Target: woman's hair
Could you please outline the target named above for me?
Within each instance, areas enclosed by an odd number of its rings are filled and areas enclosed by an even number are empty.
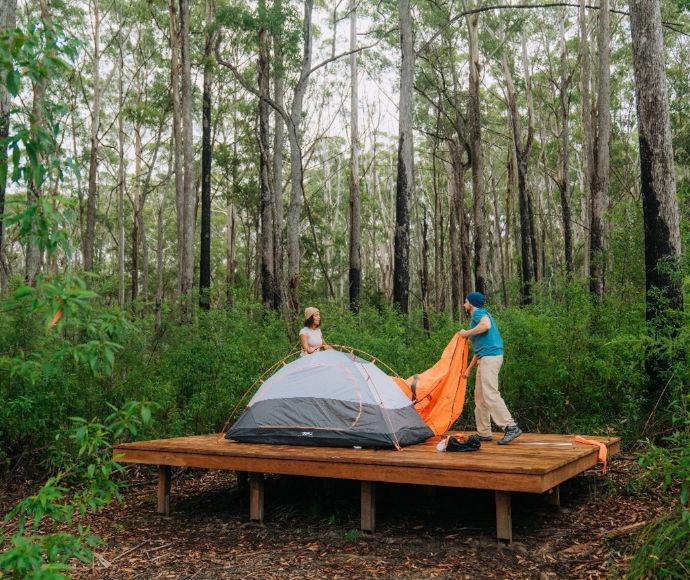
[[[314,323],[314,314],[307,319],[305,321],[304,326],[308,328],[311,328]],[[319,321],[319,324],[317,325],[317,329],[321,324],[321,321]]]

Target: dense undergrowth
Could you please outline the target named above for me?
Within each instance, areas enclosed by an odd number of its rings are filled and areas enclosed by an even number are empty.
[[[219,431],[248,390],[265,369],[295,350],[300,318],[290,324],[255,304],[247,303],[200,313],[190,323],[180,324],[173,313],[157,332],[152,316],[130,321],[96,304],[88,313],[88,322],[72,327],[68,318],[60,329],[46,330],[43,317],[31,318],[21,307],[6,312],[0,324],[0,348],[6,355],[0,362],[0,442],[0,459],[7,470],[20,455],[31,450],[36,429],[56,435],[63,429],[65,416],[105,416],[108,404],[119,406],[130,400],[151,401],[156,409],[149,436],[170,436]],[[505,340],[505,362],[501,373],[502,390],[507,403],[525,430],[547,432],[617,433],[629,442],[653,433],[644,431],[649,415],[644,399],[645,387],[644,362],[649,343],[644,327],[642,308],[617,308],[613,305],[593,306],[584,292],[571,292],[567,299],[557,297],[533,307],[491,308]],[[320,304],[324,320],[322,328],[327,341],[360,349],[374,356],[404,377],[425,370],[437,361],[445,346],[461,326],[444,313],[433,317],[433,332],[422,330],[420,313],[403,318],[390,309],[364,307],[357,316],[333,304]],[[662,412],[686,382],[683,370],[675,370],[658,411]],[[86,337],[94,344],[96,360],[76,354],[73,343]],[[471,425],[471,380],[467,404],[459,425]],[[686,335],[674,341],[677,352],[685,352]],[[103,357],[103,349],[110,349],[112,355]]]
[[[34,507],[55,501],[67,511],[62,473],[86,477],[81,486],[73,481],[71,489],[107,488],[117,471],[102,455],[100,461],[84,462],[76,445],[74,416],[80,427],[107,416],[113,422],[113,410],[126,409],[131,401],[145,401],[146,421],[137,420],[135,428],[106,429],[99,438],[105,449],[116,439],[166,437],[219,431],[265,369],[295,350],[301,318],[287,324],[278,314],[264,311],[258,304],[238,301],[233,307],[198,312],[189,323],[173,311],[157,331],[152,316],[131,320],[93,300],[48,329],[46,311],[32,309],[36,296],[16,293],[3,303],[5,313],[0,323],[0,465],[4,479],[12,476],[19,463],[40,465],[51,478],[29,503]],[[655,557],[638,556],[633,577],[645,576],[651,564],[656,576],[674,565],[687,567],[687,548],[683,551],[662,549],[660,538],[672,534],[682,544],[682,530],[690,531],[690,518],[687,518],[690,460],[687,324],[672,342],[651,343],[644,325],[643,305],[612,303],[593,305],[586,292],[572,286],[567,293],[541,298],[538,306],[491,308],[507,345],[505,363],[501,374],[502,392],[513,414],[526,431],[620,435],[629,444],[642,441],[644,452],[642,459],[651,483],[654,478],[671,491],[668,517],[644,532],[641,548]],[[327,341],[364,350],[404,376],[430,368],[459,327],[468,324],[454,322],[447,314],[433,316],[433,331],[422,330],[421,312],[404,318],[391,309],[364,306],[357,316],[335,304],[319,303],[324,320],[322,328]],[[24,507],[9,515],[6,524],[27,512],[19,531],[31,532],[3,541],[15,546],[5,554],[14,554],[14,568],[5,559],[5,571],[16,569],[17,563],[28,557],[33,565],[51,551],[60,557],[53,571],[59,575],[65,568],[65,556],[88,558],[90,538],[86,530],[76,529],[65,552],[47,545],[25,522],[56,516]],[[653,348],[673,362],[660,401],[646,401],[644,359]],[[472,382],[457,427],[472,429]],[[93,483],[93,469],[107,469],[108,475]],[[97,497],[116,497],[116,488]],[[672,564],[658,564],[668,554]],[[71,519],[58,510],[60,522]]]

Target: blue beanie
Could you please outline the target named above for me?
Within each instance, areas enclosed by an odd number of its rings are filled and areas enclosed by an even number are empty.
[[[480,308],[484,305],[485,301],[485,297],[482,293],[476,292],[470,292],[466,297],[467,301],[472,305],[478,308]]]

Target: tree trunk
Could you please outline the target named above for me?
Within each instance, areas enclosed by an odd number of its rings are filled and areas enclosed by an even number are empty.
[[[409,201],[413,196],[414,188],[413,165],[414,158],[412,126],[412,102],[414,78],[414,51],[412,33],[412,26],[409,0],[399,0],[398,4],[401,48],[401,65],[399,111],[399,134],[396,189],[396,219],[394,245],[394,272],[393,301],[400,312],[406,314],[409,310]]]
[[[232,305],[233,301],[232,288],[234,284],[234,279],[236,262],[235,253],[236,229],[236,223],[234,209],[232,204],[228,204],[226,212],[226,296],[228,305]]]
[[[467,16],[467,21],[469,40],[469,75],[468,122],[470,154],[472,169],[473,207],[474,231],[474,254],[475,290],[484,294],[488,294],[488,277],[487,260],[488,252],[484,212],[485,196],[483,178],[483,149],[481,139],[480,97],[479,91],[480,85],[480,71],[478,41],[478,27],[479,13]]]
[[[429,294],[428,289],[429,283],[428,252],[429,248],[428,243],[428,235],[427,212],[424,206],[423,217],[423,225],[422,248],[420,280],[423,318],[423,329],[428,332],[432,331],[429,309]]]
[[[571,194],[569,174],[570,154],[569,127],[569,108],[570,104],[569,93],[569,87],[572,76],[568,74],[567,63],[567,50],[565,34],[565,13],[560,21],[561,34],[560,77],[560,92],[559,96],[560,104],[561,130],[561,164],[558,184],[560,193],[561,209],[563,225],[564,249],[566,273],[569,277],[574,272],[571,206]]]
[[[171,143],[168,164],[168,171],[166,189],[163,193],[163,197],[157,213],[157,240],[156,263],[156,283],[155,304],[154,308],[155,312],[155,323],[156,331],[160,332],[162,319],[161,312],[163,296],[164,247],[164,214],[168,199],[171,195],[170,187],[173,168],[173,162],[174,152],[173,143]]]
[[[593,133],[591,93],[590,89],[591,83],[591,66],[587,10],[585,0],[580,0],[579,17],[579,49],[581,61],[581,85],[582,101],[581,106],[583,174],[582,185],[585,204],[585,212],[584,221],[587,225],[585,240],[585,249],[583,263],[583,271],[585,276],[589,276],[589,244],[590,240],[589,231],[592,188],[592,178],[594,171]]]
[[[170,24],[171,32],[170,37],[171,59],[171,89],[173,104],[174,165],[175,181],[175,201],[177,217],[177,228],[178,292],[182,295],[184,273],[186,269],[186,256],[184,238],[184,215],[185,215],[183,170],[182,161],[182,147],[183,143],[181,125],[180,75],[178,29],[176,0],[170,0]]]
[[[182,291],[183,297],[189,295],[193,290],[194,267],[195,216],[196,204],[194,168],[192,105],[192,91],[190,41],[190,17],[189,0],[180,0],[180,42],[182,64],[181,75],[181,105],[183,133],[184,193],[184,237],[185,267],[182,277]],[[188,296],[185,301],[188,317],[191,313],[191,302]]]
[[[212,1],[206,0],[206,18],[204,36],[205,41],[203,85],[202,140],[201,178],[201,215],[199,304],[202,309],[208,310],[210,306],[211,266],[211,173],[212,153],[211,130],[211,116],[212,106],[211,102],[213,37],[209,29],[212,23],[213,15]]]
[[[283,155],[285,126],[283,117],[278,111],[274,111],[273,175],[273,215],[274,281],[275,289],[274,304],[276,309],[280,309],[283,302],[283,293],[285,292],[283,263],[284,259],[283,228],[284,215],[283,204]],[[274,40],[274,100],[279,107],[284,108],[284,95],[282,38],[277,36]],[[274,0],[274,11],[278,13],[282,12],[282,0]]]
[[[0,143],[9,137],[11,96],[5,89],[4,85],[0,85]],[[4,220],[0,217],[0,294],[5,295],[9,274],[5,248],[5,237]],[[16,25],[16,0],[7,0],[0,5],[0,31],[13,30]],[[0,216],[4,215],[7,176],[5,172],[0,179]],[[0,165],[6,165],[8,160],[7,147],[3,146],[0,149]]]
[[[595,173],[593,179],[590,226],[590,292],[596,296],[599,301],[603,301],[604,291],[605,249],[604,212],[608,195],[609,177],[609,144],[611,128],[610,105],[610,17],[608,0],[600,0],[597,55],[599,59],[598,76],[597,121],[595,156]]]
[[[534,272],[536,266],[532,250],[533,250],[532,238],[533,228],[531,221],[531,208],[527,183],[527,167],[533,141],[532,127],[531,122],[526,145],[523,146],[518,112],[514,85],[507,58],[505,49],[503,55],[503,67],[505,76],[509,118],[512,132],[513,148],[517,170],[518,196],[520,220],[521,282],[521,304],[528,304],[532,302],[531,289],[535,276]]]
[[[269,106],[267,100],[270,96],[270,83],[268,33],[267,29],[260,29],[259,35],[258,77],[259,91],[258,115],[259,119],[259,146],[260,150],[259,169],[259,178],[261,198],[261,292],[264,309],[274,309],[275,305],[274,296],[275,292],[274,275],[275,271],[274,262],[274,235],[273,210],[275,203],[270,186]],[[259,4],[259,11],[265,11],[265,6],[263,0]]]
[[[304,4],[303,37],[303,51],[301,72],[300,77],[295,87],[288,129],[290,148],[291,182],[291,193],[287,219],[288,278],[290,297],[290,308],[297,313],[300,307],[299,290],[300,259],[299,252],[299,219],[301,210],[303,193],[303,175],[301,146],[300,142],[302,131],[301,127],[304,96],[305,96],[311,71],[312,47],[312,18],[313,0],[305,0]]]
[[[31,225],[26,245],[25,278],[27,286],[35,286],[37,277],[41,266],[41,250],[35,220]],[[44,108],[44,99],[45,93],[44,78],[33,80],[32,85],[33,96],[31,126],[32,140],[38,141],[39,130],[44,130],[45,121]],[[34,170],[31,176],[27,193],[27,202],[29,206],[38,204],[41,196],[41,190],[43,183],[43,176]],[[40,0],[40,18],[44,27],[48,24],[50,17],[48,0]],[[39,166],[43,163],[43,154],[40,148],[38,156]]]
[[[349,256],[349,302],[352,312],[358,312],[361,298],[361,264],[360,245],[361,241],[360,224],[361,215],[360,202],[359,163],[358,94],[358,72],[357,61],[358,55],[354,52],[357,48],[357,0],[349,0],[350,20],[350,50],[353,51],[350,57],[351,91],[350,134],[350,177],[349,182],[350,204],[350,233]]]
[[[141,161],[142,153],[141,130],[141,125],[139,121],[135,121],[134,132],[134,158],[135,164],[134,173],[135,177],[134,182],[133,217],[131,240],[132,244],[131,253],[131,298],[133,302],[137,300],[139,296],[139,273],[140,269],[139,260],[139,252],[140,246],[142,221],[140,217],[141,195]],[[141,106],[141,87],[137,86],[137,106]],[[139,70],[135,76],[139,77]],[[137,77],[137,85],[139,85],[139,80]]]
[[[96,212],[99,141],[101,97],[100,64],[100,23],[99,4],[98,0],[93,0],[91,10],[93,26],[93,102],[91,114],[92,120],[91,126],[89,164],[86,231],[83,243],[83,254],[84,262],[83,266],[85,271],[94,271],[94,253]]]
[[[454,320],[460,320],[463,312],[462,307],[464,295],[471,290],[471,269],[469,255],[469,235],[464,211],[465,173],[471,164],[462,161],[462,148],[452,139],[449,143],[449,152],[450,156],[448,176],[450,227],[449,238],[451,262],[451,307]]]
[[[524,148],[524,170],[525,196],[527,200],[530,245],[532,253],[533,273],[535,282],[540,278],[538,246],[538,237],[535,224],[535,212],[533,206],[533,196],[528,186],[527,173],[530,158],[534,141],[534,108],[532,90],[531,65],[530,63],[526,36],[523,29],[521,36],[521,42],[523,67],[525,75],[525,90],[527,106],[527,120],[528,124],[526,141]]]
[[[457,144],[448,140],[448,147],[449,159],[445,162],[449,196],[449,236],[450,264],[451,268],[450,277],[451,308],[453,320],[459,320],[461,313],[461,267],[459,234],[460,228],[460,219],[458,213],[458,191],[456,173],[456,167],[458,155],[457,150]]]
[[[126,174],[125,165],[126,163],[124,145],[125,138],[124,129],[124,114],[118,114],[118,185],[117,190],[118,210],[118,305],[122,310],[125,305],[125,228],[124,207]],[[124,67],[123,48],[120,43],[119,52],[119,78],[118,82],[119,100],[119,110],[123,111],[125,98],[124,93]]]
[[[434,265],[433,286],[435,290],[434,297],[434,307],[437,312],[445,311],[446,289],[445,246],[445,217],[443,200],[447,197],[441,193],[439,182],[441,173],[437,161],[441,160],[440,145],[440,139],[434,138],[432,145],[432,174],[433,206],[432,223],[434,258]],[[436,120],[436,128],[441,128],[440,107]]]
[[[506,258],[508,254],[509,226],[509,222],[506,223],[505,233],[506,231],[505,239],[506,247],[504,251],[503,235],[501,237],[501,223],[503,219],[499,207],[499,203],[498,188],[492,179],[493,202],[494,214],[494,218],[496,226],[496,243],[498,250],[499,274],[501,285],[503,304],[508,306],[508,291],[506,279],[507,277]],[[506,216],[510,214],[506,211]]]
[[[143,295],[143,312],[146,313],[148,309],[149,295],[149,255],[148,242],[144,220],[144,207],[148,196],[151,191],[151,178],[156,165],[157,157],[159,153],[161,140],[165,121],[161,118],[157,133],[156,140],[152,154],[152,158],[147,170],[145,178],[141,187],[141,194],[139,202],[136,208],[136,218],[138,226],[139,237],[141,249],[141,266],[139,270],[142,274],[141,294]]]
[[[629,0],[638,121],[642,196],[645,231],[646,316],[651,332],[656,336],[675,337],[683,323],[683,288],[678,266],[681,256],[681,245],[672,142],[659,1]],[[650,406],[654,405],[662,394],[667,380],[666,371],[679,360],[669,360],[665,357],[649,356],[646,365],[649,377],[648,396]]]

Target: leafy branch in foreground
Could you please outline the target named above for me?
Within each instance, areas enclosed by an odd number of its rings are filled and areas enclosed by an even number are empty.
[[[145,403],[129,402],[120,409],[114,409],[103,423],[76,418],[69,436],[74,449],[71,454],[56,449],[64,468],[46,481],[39,491],[23,500],[6,515],[0,529],[0,574],[18,578],[51,579],[68,577],[62,573],[71,571],[70,560],[75,558],[88,563],[94,558],[91,549],[101,542],[91,533],[89,527],[75,520],[75,516],[84,517],[88,511],[95,512],[115,499],[120,500],[120,491],[125,484],[114,477],[125,470],[112,456],[112,442],[126,434],[137,435],[138,427],[151,422],[151,406]]]

